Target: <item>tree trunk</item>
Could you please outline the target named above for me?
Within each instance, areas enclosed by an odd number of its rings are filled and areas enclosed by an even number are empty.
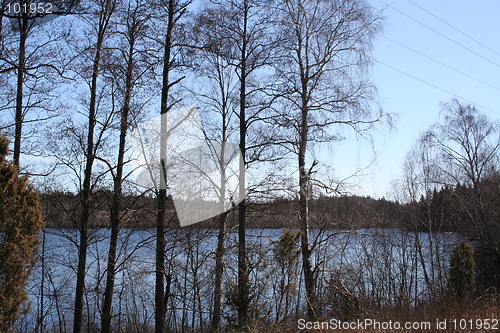
[[[15,130],[14,145],[13,162],[15,166],[19,168],[20,164],[21,141],[22,137],[23,113],[23,92],[25,72],[26,42],[28,31],[28,26],[29,22],[26,14],[19,18],[20,39],[19,46],[19,56],[17,70],[17,85],[16,98],[15,121]]]
[[[79,229],[80,237],[80,242],[78,250],[78,259],[77,278],[75,296],[75,302],[74,323],[74,327],[73,332],[77,333],[81,332],[83,323],[83,299],[85,288],[85,276],[86,258],[88,243],[88,232],[87,228],[81,227],[88,224],[88,219],[84,222],[82,218],[82,224]],[[89,214],[82,211],[82,214]]]
[[[226,230],[227,218],[228,213],[225,211],[226,185],[226,156],[225,151],[227,144],[227,104],[225,98],[222,103],[222,131],[221,136],[222,138],[219,164],[220,178],[219,202],[222,213],[219,217],[219,228],[217,242],[214,287],[214,298],[213,313],[211,327],[211,331],[215,333],[219,332],[221,315],[222,299],[222,283],[224,267],[224,256],[225,248],[224,243]]]
[[[246,117],[246,80],[247,70],[246,65],[247,49],[247,41],[248,7],[248,3],[243,3],[243,28],[241,57],[240,90],[240,111],[239,115],[240,129],[240,141],[239,146],[241,153],[239,172],[239,199],[243,198],[238,205],[238,297],[238,303],[237,307],[238,315],[238,320],[240,328],[245,328],[248,318],[249,298],[248,275],[246,259],[246,221],[245,178],[246,132],[247,128]]]
[[[310,171],[306,170],[306,159],[309,130],[309,95],[308,84],[310,79],[308,58],[309,46],[309,33],[306,32],[305,41],[302,38],[300,30],[297,34],[298,40],[298,51],[301,85],[300,91],[301,101],[301,121],[299,129],[299,147],[298,156],[299,178],[299,212],[301,235],[301,244],[302,262],[306,294],[307,310],[309,319],[316,319],[315,307],[316,303],[315,290],[315,277],[314,279],[311,258],[311,251],[309,243],[309,207],[310,185],[309,179],[310,175]],[[298,6],[302,8],[300,0]],[[305,55],[305,61],[301,58]],[[305,42],[305,45],[301,44]]]
[[[167,193],[166,192],[166,163],[164,159],[166,158],[166,115],[168,111],[169,90],[170,86],[169,77],[171,66],[172,33],[175,22],[174,19],[174,0],[169,0],[168,5],[168,13],[167,32],[165,39],[163,66],[163,75],[161,101],[161,106],[160,110],[161,118],[160,159],[161,157],[160,183],[161,181],[158,197],[158,207],[156,229],[156,262],[155,285],[155,333],[163,333],[165,329],[166,313],[166,305],[164,279],[165,279],[165,264],[164,260],[165,244],[165,220]]]
[[[93,164],[95,159],[94,142],[94,134],[96,122],[97,90],[97,79],[99,74],[102,46],[107,26],[111,12],[105,10],[111,10],[107,8],[100,13],[99,27],[96,46],[90,90],[90,98],[86,154],[86,163],[84,171],[84,176],[81,201],[82,203],[82,214],[79,228],[80,236],[80,242],[79,246],[76,290],[75,294],[74,333],[81,332],[83,321],[83,310],[84,302],[83,302],[85,287],[85,278],[86,260],[88,244],[88,223],[90,216],[91,181]]]
[[[166,189],[162,188],[159,190],[158,201],[157,223],[156,228],[156,259],[155,282],[155,333],[163,333],[164,331],[166,315],[166,305],[164,301],[165,297],[164,288],[165,264],[164,261],[165,239],[165,229],[164,224],[166,208]]]
[[[307,311],[309,319],[312,319],[316,317],[315,308],[316,299],[315,298],[315,284],[311,260],[311,252],[309,244],[309,175],[305,167],[308,129],[307,119],[308,113],[307,106],[303,105],[300,132],[299,154],[298,158],[299,170],[299,186],[300,190],[299,195],[299,202],[300,206],[299,211],[301,238],[301,243],[302,263],[306,293]]]
[[[220,328],[221,311],[222,303],[222,285],[224,266],[224,254],[225,250],[224,243],[226,230],[227,218],[228,213],[225,212],[219,216],[219,228],[217,242],[217,247],[215,261],[216,261],[215,266],[214,291],[214,301],[212,321],[212,332],[219,332]]]
[[[128,117],[130,109],[130,102],[133,86],[133,80],[132,76],[134,67],[133,62],[134,46],[135,38],[131,35],[127,62],[124,103],[121,111],[120,128],[119,148],[118,153],[117,169],[114,181],[114,188],[110,218],[111,232],[107,268],[107,275],[101,324],[101,332],[106,333],[111,332],[112,306],[112,300],[113,296],[115,279],[116,253],[119,233],[120,215],[122,195],[123,172],[124,160],[126,137],[128,129]]]

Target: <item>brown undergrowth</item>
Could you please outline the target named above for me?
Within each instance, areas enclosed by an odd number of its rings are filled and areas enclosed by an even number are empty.
[[[350,316],[346,314],[342,322],[356,323],[365,323],[365,320],[372,320],[373,326],[361,326],[351,329],[341,329],[336,317],[325,317],[309,323],[310,329],[305,328],[305,317],[288,319],[278,323],[271,323],[263,321],[252,322],[249,326],[247,332],[252,333],[316,332],[343,332],[347,333],[354,332],[366,332],[381,333],[392,332],[419,333],[426,332],[430,333],[439,332],[493,332],[500,331],[500,295],[477,298],[470,302],[450,300],[445,298],[409,307],[387,307],[367,310],[362,314]],[[405,328],[406,323],[420,327],[418,328]],[[396,322],[401,325],[401,329],[396,328]],[[379,323],[380,327],[374,327],[375,323]],[[232,330],[229,332],[239,332],[242,330]],[[387,327],[391,323],[391,327]]]

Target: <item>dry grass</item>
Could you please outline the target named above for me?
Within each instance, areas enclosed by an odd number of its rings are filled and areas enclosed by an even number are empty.
[[[444,299],[415,307],[395,307],[379,309],[373,309],[366,314],[350,318],[348,322],[360,320],[371,319],[381,324],[391,321],[393,324],[393,329],[388,329],[368,327],[364,327],[364,329],[339,329],[335,330],[331,329],[299,329],[297,320],[289,320],[279,323],[267,323],[263,321],[253,322],[246,332],[253,333],[318,332],[375,332],[373,333],[392,332],[418,333],[427,332],[459,332],[463,333],[470,332],[491,332],[500,331],[500,296],[486,298],[485,297],[469,302],[456,302]],[[422,328],[416,329],[405,329],[403,325],[408,322],[422,325],[429,322],[430,328],[426,329]],[[476,324],[484,324],[488,318],[491,326],[493,318],[498,322],[496,330],[480,328]],[[437,328],[437,321],[442,323],[446,319],[446,328],[440,329]],[[394,329],[395,322],[401,323],[402,329]],[[323,318],[317,322],[328,322],[331,318]],[[460,329],[460,320],[468,327]],[[455,325],[452,320],[456,320]]]

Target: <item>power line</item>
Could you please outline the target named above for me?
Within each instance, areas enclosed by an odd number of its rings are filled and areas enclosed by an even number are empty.
[[[482,43],[477,40],[459,29],[447,22],[442,19],[428,10],[419,5],[413,1],[411,0],[406,0],[411,3],[415,6],[419,8],[438,20],[471,40],[493,53],[499,56],[500,56],[500,53],[499,53]]]
[[[378,60],[374,59],[374,62],[376,62],[382,65],[391,69],[407,76],[427,85],[458,98],[459,98],[468,103],[473,104],[477,106],[482,109],[487,110],[500,116],[500,112],[494,111],[494,110],[476,103],[459,95],[453,93],[448,90],[447,90],[429,82],[413,75],[392,66]]]
[[[377,0],[380,2],[390,8],[391,8],[399,13],[404,16],[423,26],[446,39],[459,46],[476,55],[486,61],[494,65],[495,66],[500,68],[500,65],[477,52],[467,47],[460,43],[445,35],[433,28],[425,24],[409,15],[394,7],[390,5],[382,0]]]
[[[484,81],[464,72],[438,60],[410,47],[388,37],[381,35],[381,37],[393,43],[410,51],[428,59],[438,64],[454,71],[469,78],[474,80],[487,86],[500,92],[500,88],[497,87],[489,83]],[[354,22],[344,16],[337,13],[327,8],[321,7],[316,1],[315,3],[316,7],[329,12],[337,16],[350,22]],[[373,29],[371,29],[363,25],[362,28],[370,32],[374,33]],[[410,1],[412,0],[407,0]]]
[[[434,62],[438,64],[456,72],[467,77],[485,85],[493,89],[500,91],[500,88],[497,87],[489,83],[484,81],[464,72],[449,65],[429,56],[419,51],[405,45],[389,38],[385,36],[381,36],[384,38],[400,46],[413,52]]]
[[[462,100],[475,105],[483,109],[499,115],[500,113],[489,108],[481,105],[461,96],[450,91],[440,87],[427,81],[417,77],[404,71],[387,64],[379,60],[373,59],[373,61],[391,69],[432,87],[446,93],[458,98],[462,99]],[[332,39],[317,32],[307,27],[301,25],[290,20],[288,20],[267,10],[261,6],[251,3],[247,0],[242,0],[249,5],[252,5],[258,8],[279,19],[284,22],[288,22],[288,23],[300,28],[304,29],[316,35],[332,42],[334,42]]]

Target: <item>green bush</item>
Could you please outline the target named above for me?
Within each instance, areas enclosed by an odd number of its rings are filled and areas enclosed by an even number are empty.
[[[36,262],[37,258],[39,240],[38,236],[44,225],[41,213],[39,196],[32,187],[28,184],[27,177],[19,177],[17,168],[6,160],[8,149],[8,141],[0,135],[0,332],[10,332],[23,310],[28,309],[26,305],[28,297],[26,287],[32,269]]]
[[[468,299],[473,294],[475,285],[475,279],[474,272],[475,264],[473,254],[473,249],[470,243],[463,239],[454,249],[450,259],[450,268],[448,284],[448,289],[454,296],[460,300]]]

